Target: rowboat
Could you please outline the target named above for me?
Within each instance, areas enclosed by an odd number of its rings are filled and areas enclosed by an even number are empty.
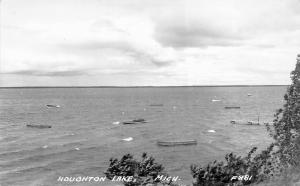
[[[242,107],[236,106],[227,106],[223,108],[227,109],[240,109]]]
[[[260,123],[251,121],[239,121],[234,120],[230,121],[231,124],[246,125],[260,125]]]
[[[127,121],[121,122],[125,125],[130,124],[135,124],[146,123],[148,122],[144,119],[140,118],[141,119],[135,119],[131,121]]]
[[[61,106],[57,105],[54,105],[48,104],[45,106],[55,108],[59,108]]]
[[[125,124],[123,125],[132,124],[137,124],[137,122],[129,121],[125,121],[121,123]]]
[[[27,127],[36,128],[42,129],[47,128],[52,128],[52,126],[50,125],[38,125],[28,124],[26,125]]]
[[[161,146],[171,146],[186,145],[196,145],[197,143],[197,141],[195,140],[188,140],[184,141],[157,141],[157,144]]]
[[[244,125],[267,125],[265,126],[273,125],[273,123],[271,122],[267,122],[261,123],[253,121],[239,121],[234,120],[230,121],[231,124]]]
[[[146,120],[141,118],[139,119],[135,119],[131,121],[135,122],[146,122]]]

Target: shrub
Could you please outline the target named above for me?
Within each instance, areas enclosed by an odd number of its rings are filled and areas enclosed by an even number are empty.
[[[105,173],[108,179],[112,180],[114,176],[123,176],[125,177],[132,176],[134,181],[128,182],[123,182],[125,186],[137,186],[151,184],[156,184],[160,182],[162,182],[158,179],[154,179],[159,175],[167,175],[163,172],[164,168],[161,164],[156,163],[154,158],[152,157],[148,157],[146,153],[142,153],[142,160],[140,161],[134,159],[132,155],[128,154],[124,155],[120,160],[111,158],[109,167]],[[164,184],[169,184],[167,183],[161,183]]]
[[[272,144],[264,151],[254,156],[257,149],[256,147],[252,148],[248,155],[244,157],[235,155],[232,153],[227,154],[225,157],[225,162],[221,161],[220,162],[214,161],[205,166],[192,165],[191,170],[194,181],[193,185],[196,186],[224,185],[246,185],[255,182],[260,182],[266,179],[273,171],[273,165],[270,160],[272,155],[271,153],[273,149],[274,145]],[[232,179],[235,176],[247,176],[249,177],[243,178],[242,180]]]
[[[274,139],[278,148],[277,154],[279,157],[281,162],[284,167],[298,166],[300,162],[300,148],[299,144],[300,140],[299,138],[300,130],[300,55],[298,55],[296,66],[294,71],[291,72],[291,76],[292,84],[288,87],[287,92],[284,96],[285,103],[282,109],[277,110],[274,121],[274,127],[272,128],[269,127],[268,129],[271,135]]]

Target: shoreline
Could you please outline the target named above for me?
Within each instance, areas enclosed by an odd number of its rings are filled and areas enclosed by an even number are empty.
[[[188,86],[7,86],[1,87],[0,85],[0,89],[25,89],[52,88],[197,88],[217,87],[277,87],[290,86],[288,85],[192,85]]]

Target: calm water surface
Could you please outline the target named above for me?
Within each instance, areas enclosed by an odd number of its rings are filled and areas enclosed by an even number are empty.
[[[244,155],[251,147],[258,146],[261,150],[272,141],[263,126],[247,126],[230,124],[230,120],[257,120],[258,116],[262,122],[272,122],[275,111],[283,105],[283,96],[286,90],[286,86],[275,86],[273,87],[200,87],[156,88],[70,88],[0,89],[0,180],[1,186],[12,185],[67,185],[56,181],[59,176],[102,176],[108,165],[110,156],[120,158],[123,154],[131,153],[139,158],[143,152],[147,152],[166,167],[167,172],[173,176],[179,176],[182,183],[191,183],[190,164],[195,163],[203,164],[216,159],[223,159],[225,154],[232,151]],[[196,139],[199,144],[192,146],[161,147],[156,144],[156,140],[184,140],[186,139]],[[117,125],[112,123],[130,120],[143,117],[149,123],[138,125]],[[37,124],[52,125],[52,129],[41,129],[27,128],[25,124]],[[112,185],[111,181],[100,183],[75,184],[77,185]],[[61,108],[47,108],[46,104],[59,104]],[[224,106],[240,106],[242,109],[224,109]],[[121,139],[132,137],[132,141],[126,142]],[[162,106],[151,106],[151,104],[162,104]],[[212,102],[213,98],[222,101]],[[207,132],[214,129],[215,133]],[[247,96],[250,92],[251,96]]]

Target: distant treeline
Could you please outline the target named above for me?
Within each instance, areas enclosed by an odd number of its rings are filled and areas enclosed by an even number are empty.
[[[14,86],[7,86],[1,87],[0,85],[0,89],[17,89],[26,88],[30,89],[39,88],[181,88],[188,87],[186,88],[193,87],[268,87],[285,86],[289,86],[287,85],[193,85],[189,86]]]

